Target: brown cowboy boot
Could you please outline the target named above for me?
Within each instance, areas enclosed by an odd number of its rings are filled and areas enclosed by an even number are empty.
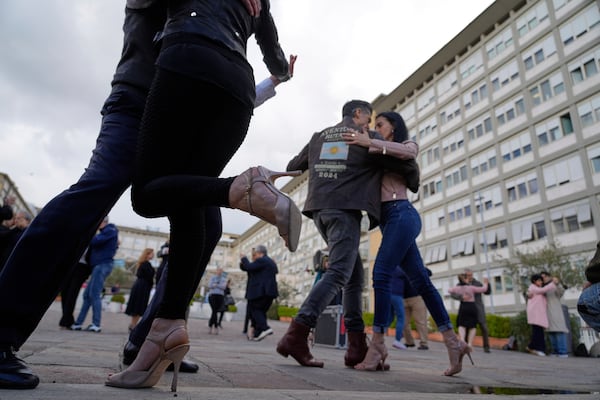
[[[368,348],[366,334],[363,332],[347,332],[348,341],[348,345],[347,350],[344,357],[344,361],[346,366],[352,368],[357,364],[361,362],[365,358]]]
[[[285,357],[292,356],[300,365],[310,367],[318,367],[322,368],[324,364],[322,361],[315,360],[308,347],[308,338],[310,327],[298,322],[293,319],[287,331],[277,345],[277,352]]]

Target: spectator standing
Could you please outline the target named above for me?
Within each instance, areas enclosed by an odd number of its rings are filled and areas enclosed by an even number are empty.
[[[545,295],[548,291],[555,290],[556,286],[552,281],[547,286],[543,286],[543,277],[539,274],[533,274],[531,277],[531,285],[529,286],[526,294],[528,299],[526,308],[528,325],[531,325],[531,339],[526,349],[532,354],[542,356],[546,356],[546,348],[544,334],[544,329],[548,328],[547,299]]]
[[[150,294],[153,286],[155,271],[150,262],[154,257],[154,250],[150,248],[145,248],[135,264],[135,270],[137,278],[131,290],[130,295],[126,309],[124,314],[131,316],[131,322],[129,327],[129,331],[133,330],[144,313],[147,307],[150,298]]]
[[[241,256],[240,268],[248,273],[248,282],[246,296],[250,313],[250,317],[254,325],[253,341],[262,341],[266,336],[273,334],[273,331],[267,322],[267,312],[271,306],[274,299],[278,297],[278,288],[276,278],[278,271],[277,265],[267,254],[267,248],[263,245],[258,245],[252,252],[252,262],[245,256]]]
[[[224,304],[224,293],[227,286],[227,279],[221,267],[218,267],[215,275],[212,276],[209,282],[209,290],[208,297],[211,310],[211,315],[209,321],[209,334],[218,334],[219,326],[218,319],[218,315]]]
[[[85,330],[98,333],[101,332],[102,292],[106,278],[109,276],[113,268],[113,258],[116,253],[118,246],[118,230],[115,225],[110,222],[107,215],[100,224],[99,231],[93,238],[89,246],[90,258],[90,263],[93,267],[91,277],[85,290],[83,296],[83,303],[78,317],[71,330],[82,330],[83,325],[90,307],[92,308],[92,322]]]
[[[548,272],[544,271],[539,274],[541,275],[545,286],[553,282],[556,288],[546,292],[548,324],[547,332],[549,336],[551,347],[552,345],[552,355],[562,358],[568,358],[568,353],[567,334],[569,331],[560,299],[564,294],[565,290],[564,286],[560,283],[558,277],[552,277]]]

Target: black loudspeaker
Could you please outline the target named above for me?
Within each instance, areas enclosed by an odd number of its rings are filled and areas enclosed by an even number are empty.
[[[341,305],[326,306],[326,308],[319,317],[314,332],[314,340],[315,344],[320,344],[334,346],[337,348],[345,348],[346,342],[346,334],[343,319],[343,309]]]

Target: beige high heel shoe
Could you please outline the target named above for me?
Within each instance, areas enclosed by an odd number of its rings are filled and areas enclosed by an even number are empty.
[[[258,166],[249,169],[234,179],[229,192],[229,203],[231,207],[245,211],[277,227],[280,235],[284,240],[289,251],[295,251],[298,245],[302,221],[302,214],[292,200],[274,186],[274,181],[278,178],[284,176],[300,176],[303,171],[273,172],[262,166]]]
[[[124,371],[109,376],[105,384],[109,386],[123,388],[145,388],[154,386],[159,380],[170,364],[173,363],[174,367],[173,377],[171,385],[171,391],[176,393],[178,373],[181,363],[190,346],[184,320],[169,320],[157,318],[153,323],[152,328],[140,350],[136,359],[132,365]],[[157,346],[159,350],[158,354],[147,369],[140,370],[136,370],[141,364],[148,363],[148,356],[144,357],[144,353],[153,352],[150,346]],[[171,346],[168,350],[166,348],[167,340]]]
[[[385,360],[388,356],[388,352],[384,342],[384,336],[380,333],[374,333],[373,338],[370,344],[364,359],[361,363],[355,365],[354,369],[366,371],[382,371],[389,370],[389,365],[385,364]]]
[[[447,376],[452,376],[462,371],[462,362],[464,355],[468,356],[473,366],[474,363],[470,354],[472,349],[467,343],[462,340],[460,340],[453,330],[450,329],[443,332],[442,333],[449,357],[450,367],[443,374]]]

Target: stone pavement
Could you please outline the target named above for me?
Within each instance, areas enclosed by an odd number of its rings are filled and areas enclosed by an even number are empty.
[[[343,366],[344,351],[330,346],[314,345],[313,354],[326,362],[324,369],[300,367],[292,358],[285,359],[275,352],[275,345],[289,324],[270,320],[275,333],[261,342],[248,341],[241,333],[242,325],[240,321],[224,322],[224,328],[219,335],[209,335],[206,319],[190,318],[189,325],[191,347],[188,358],[200,364],[200,371],[195,374],[180,374],[177,394],[170,393],[171,372],[166,373],[154,388],[134,390],[107,387],[103,383],[107,375],[120,369],[119,353],[126,341],[129,317],[121,313],[103,312],[102,333],[59,330],[60,304],[55,303],[19,354],[40,377],[41,382],[37,389],[20,391],[0,390],[0,400],[47,400],[82,399],[89,400],[119,398],[140,399],[163,399],[168,398],[229,400],[262,399],[324,400],[355,399],[413,399],[418,400],[441,399],[490,399],[490,394],[473,394],[474,389],[492,387],[531,389],[533,393],[545,388],[559,394],[523,394],[501,396],[508,399],[600,399],[600,360],[593,358],[573,358],[538,357],[523,353],[495,350],[487,354],[477,347],[473,353],[474,367],[466,358],[462,373],[454,377],[445,377],[442,373],[448,364],[447,353],[442,343],[430,342],[430,351],[389,349],[391,370],[386,372],[361,372]]]

